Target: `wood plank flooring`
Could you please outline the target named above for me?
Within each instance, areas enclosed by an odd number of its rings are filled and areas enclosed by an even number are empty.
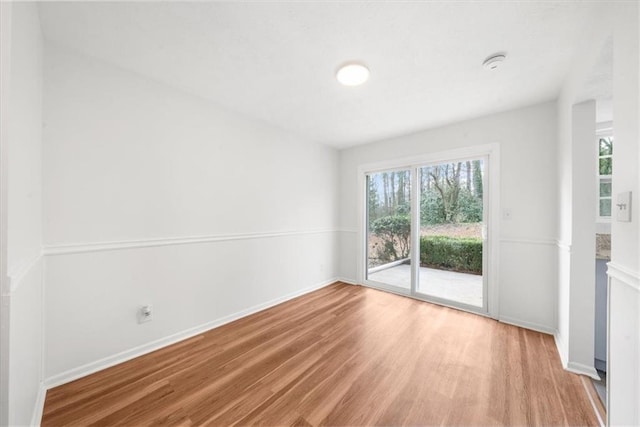
[[[500,323],[490,319],[367,288],[338,283],[144,356],[51,390],[47,393],[42,426],[80,425],[293,425],[297,426],[320,425],[567,425],[597,426],[598,422],[579,376],[563,370],[551,336]]]

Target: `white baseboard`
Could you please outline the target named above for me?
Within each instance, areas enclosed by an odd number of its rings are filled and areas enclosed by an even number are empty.
[[[557,330],[554,334],[554,339],[556,346],[561,362],[562,365],[566,370],[567,362],[566,356],[563,350],[565,347],[564,348],[564,343],[558,331]]]
[[[348,284],[353,285],[359,285],[356,281],[352,279],[348,279],[343,277],[340,277],[335,280]]]
[[[562,338],[557,331],[554,335],[554,339],[556,344],[557,350],[560,357],[563,368],[567,371],[577,374],[584,375],[597,380],[601,380],[596,370],[593,366],[589,366],[575,362],[568,361],[567,358],[563,351],[564,345]]]
[[[519,319],[514,318],[507,316],[499,316],[498,321],[512,325],[524,328],[551,335],[555,335],[556,331],[555,329],[548,326],[526,321]]]
[[[587,376],[592,378],[596,380],[600,380],[601,379],[597,373],[596,369],[592,366],[589,366],[575,362],[568,362],[564,368],[568,371],[574,373]]]
[[[40,383],[38,393],[34,407],[31,421],[30,425],[32,426],[39,427],[41,424],[46,396],[47,390],[42,382]]]
[[[250,315],[330,285],[341,280],[336,278],[331,279],[249,308],[212,321],[127,350],[64,372],[45,379],[44,386],[48,389],[59,386],[124,362],[149,353],[184,340],[239,319]]]

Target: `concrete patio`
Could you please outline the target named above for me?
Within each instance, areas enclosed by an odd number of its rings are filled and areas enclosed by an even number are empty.
[[[430,268],[420,267],[419,272],[419,282],[417,290],[421,293],[440,298],[480,307],[482,307],[483,295],[483,277],[479,275],[440,270]],[[411,267],[407,264],[402,264],[375,272],[368,275],[369,280],[400,287],[410,290],[411,276]]]

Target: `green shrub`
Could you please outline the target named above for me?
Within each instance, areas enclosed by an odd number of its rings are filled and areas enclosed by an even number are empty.
[[[407,258],[410,250],[410,216],[401,214],[399,215],[386,216],[377,219],[371,223],[371,231],[378,237],[382,239],[383,245],[378,251],[378,257],[380,261],[387,262]]]
[[[443,236],[421,236],[420,241],[420,258],[421,266],[447,270],[451,270],[476,274],[482,274],[482,240],[478,238],[462,238]]]

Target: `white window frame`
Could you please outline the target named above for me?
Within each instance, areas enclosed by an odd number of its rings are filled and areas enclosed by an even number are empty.
[[[357,280],[360,285],[372,286],[365,281],[367,264],[367,242],[365,230],[366,226],[367,204],[366,196],[367,192],[366,174],[400,169],[415,168],[455,159],[486,157],[488,166],[488,173],[485,177],[485,186],[489,191],[485,206],[488,222],[485,235],[488,239],[486,248],[488,259],[486,271],[487,282],[485,300],[485,311],[470,310],[462,306],[452,306],[458,309],[475,313],[497,319],[499,311],[499,238],[500,180],[500,146],[496,143],[467,147],[432,153],[427,153],[411,157],[392,159],[374,163],[365,164],[358,167],[358,255]],[[412,238],[412,253],[417,253],[417,247],[419,239]],[[412,194],[412,211],[417,212],[416,206],[419,199]],[[403,295],[418,299],[422,299],[419,294],[401,293]],[[415,233],[417,229],[414,224],[420,219],[414,216],[412,225]],[[412,188],[417,188],[414,181]],[[416,285],[413,278],[411,283]],[[395,292],[391,289],[383,289],[390,291]]]
[[[605,122],[603,123],[598,123],[596,129],[596,152],[597,156],[596,169],[596,214],[597,222],[602,223],[611,223],[611,216],[600,216],[600,201],[607,199],[612,200],[612,194],[608,197],[602,197],[600,194],[600,184],[605,183],[612,183],[612,175],[600,175],[600,159],[607,158],[613,159],[612,154],[601,156],[599,149],[599,142],[602,137],[613,138],[613,122]],[[612,167],[613,169],[613,162]],[[612,206],[613,208],[613,201]]]

